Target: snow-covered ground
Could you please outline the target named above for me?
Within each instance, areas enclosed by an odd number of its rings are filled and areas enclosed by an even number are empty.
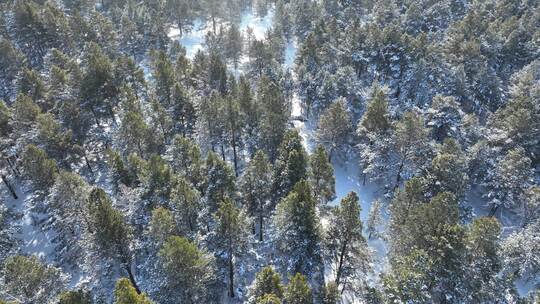
[[[212,22],[210,21],[205,22],[201,20],[196,20],[192,30],[180,36],[180,32],[177,27],[171,27],[168,34],[168,37],[174,40],[179,40],[182,46],[184,46],[186,50],[186,56],[191,59],[194,57],[198,50],[202,50],[204,46],[206,34],[212,30]],[[273,16],[273,10],[269,10],[267,15],[263,17],[257,16],[253,10],[247,10],[242,13],[239,27],[245,38],[249,28],[251,29],[253,34],[256,39],[264,39],[266,32],[272,24]]]

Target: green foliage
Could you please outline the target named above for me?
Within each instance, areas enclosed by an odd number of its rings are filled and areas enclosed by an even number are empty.
[[[40,107],[32,101],[32,99],[27,95],[23,94],[19,94],[16,99],[15,103],[13,105],[13,118],[18,124],[26,125],[30,124],[34,122],[41,111]]]
[[[334,170],[329,160],[329,157],[324,147],[319,145],[309,157],[309,179],[312,186],[313,192],[318,202],[324,206],[324,205],[335,197],[335,183]]]
[[[212,294],[211,286],[214,280],[214,260],[205,253],[199,250],[196,245],[185,238],[176,236],[171,236],[165,243],[159,252],[159,257],[162,262],[162,268],[167,279],[164,283],[168,299],[177,295],[179,300],[195,303],[205,303],[205,299]]]
[[[322,114],[319,119],[316,137],[318,142],[323,145],[328,149],[330,157],[331,158],[335,155],[342,157],[344,157],[350,148],[351,138],[353,131],[351,120],[347,108],[346,100],[343,98],[339,98],[332,103]]]
[[[5,260],[3,267],[3,281],[5,284],[4,289],[13,296],[19,298],[24,302],[45,303],[52,301],[54,297],[60,293],[65,286],[66,280],[60,269],[44,264],[37,257],[33,256],[28,257],[24,256],[12,256]],[[42,292],[44,290],[48,291],[46,293]]]
[[[39,148],[31,144],[26,147],[22,159],[22,164],[25,175],[34,182],[35,186],[41,189],[47,189],[54,183],[58,170],[56,163],[53,159],[49,159],[46,152]]]
[[[206,183],[205,196],[209,205],[210,212],[214,212],[218,207],[218,203],[222,201],[227,197],[234,197],[235,183],[235,176],[232,168],[215,153],[209,152],[206,161]]]
[[[0,100],[0,135],[6,135],[11,131],[11,127],[8,124],[10,120],[12,115],[11,113],[11,109],[7,107],[4,101]]]
[[[90,229],[94,234],[98,244],[108,257],[119,258],[122,263],[128,263],[130,259],[129,245],[131,234],[131,227],[125,223],[122,213],[113,207],[110,199],[103,189],[99,188],[94,188],[91,192],[88,199],[88,204],[90,219]]]
[[[257,299],[263,298],[267,295],[272,295],[279,299],[282,298],[284,290],[281,283],[281,279],[278,273],[271,266],[267,266],[262,269],[257,273],[253,287],[249,293],[250,297]]]
[[[170,236],[174,235],[177,230],[176,227],[176,223],[173,215],[171,211],[162,207],[158,207],[152,210],[152,216],[149,225],[149,231],[154,240],[158,244],[163,244]]]
[[[299,273],[297,273],[291,277],[288,284],[285,289],[284,296],[284,302],[290,304],[313,304],[313,298],[311,289],[305,276]]]
[[[144,294],[138,294],[135,288],[132,286],[130,281],[126,278],[122,278],[117,281],[114,293],[115,296],[115,300],[114,304],[149,304],[154,303],[148,299]]]
[[[93,302],[90,293],[86,291],[80,289],[76,291],[71,291],[63,292],[59,297],[58,304],[92,304]]]
[[[307,178],[307,165],[308,157],[302,144],[302,139],[296,130],[287,130],[278,150],[278,155],[274,166],[273,185],[274,198],[279,199],[284,196],[301,180]]]
[[[316,204],[311,192],[309,183],[303,180],[296,184],[293,190],[284,198],[278,203],[276,214],[274,220],[276,228],[276,235],[278,239],[277,247],[284,255],[288,261],[287,266],[297,272],[315,270],[314,265],[319,265],[320,261],[320,225],[315,206]]]
[[[200,194],[185,178],[178,176],[174,181],[173,187],[171,191],[171,196],[170,201],[171,207],[177,218],[177,222],[180,226],[180,230],[186,235],[197,231],[199,211],[201,207]]]
[[[334,264],[335,274],[335,282],[337,287],[350,288],[350,282],[361,280],[369,270],[370,257],[365,239],[362,235],[362,223],[360,219],[360,211],[361,211],[359,199],[355,192],[351,192],[341,200],[339,207],[334,208],[326,236],[326,246],[330,261]]]
[[[256,302],[254,303],[259,304],[280,304],[282,303],[279,297],[273,294],[265,294],[262,296],[257,298]]]

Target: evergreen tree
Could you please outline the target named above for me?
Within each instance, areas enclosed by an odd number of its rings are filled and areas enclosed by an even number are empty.
[[[204,161],[202,158],[199,146],[193,141],[188,138],[178,135],[174,139],[171,149],[172,163],[172,168],[177,172],[181,174],[195,187],[200,190],[204,180]]]
[[[368,239],[370,239],[375,238],[375,239],[380,237],[379,227],[383,224],[383,220],[381,212],[382,212],[381,207],[381,201],[379,200],[375,200],[372,204],[370,208],[368,216],[367,225]]]
[[[320,231],[320,224],[316,212],[315,201],[312,195],[309,184],[306,181],[302,180],[297,183],[289,194],[278,203],[274,223],[276,227],[277,249],[283,254],[286,259],[286,264],[288,271],[308,273],[315,275],[315,268],[321,264]]]
[[[215,212],[218,208],[218,204],[227,197],[232,198],[234,197],[235,185],[235,177],[232,169],[225,161],[221,160],[217,154],[210,152],[207,157],[206,162],[206,178],[207,178],[205,186],[204,197],[206,201],[208,210],[211,213]]]
[[[488,172],[488,182],[489,192],[485,195],[489,199],[489,203],[492,207],[490,213],[492,216],[502,206],[511,209],[517,208],[521,198],[524,192],[531,184],[532,179],[531,162],[530,158],[525,153],[527,152],[522,148],[517,148],[510,151],[497,162],[494,172]]]
[[[81,176],[71,172],[61,171],[58,175],[50,192],[50,202],[51,226],[55,231],[57,235],[55,239],[57,256],[56,257],[57,261],[76,267],[83,264],[83,260],[85,255],[85,242],[88,231],[87,220],[88,216],[86,203],[89,192],[89,186]]]
[[[394,146],[396,170],[396,187],[398,186],[404,173],[412,174],[426,165],[426,161],[430,157],[426,157],[430,152],[430,144],[427,137],[428,133],[427,128],[425,128],[423,119],[420,115],[414,112],[406,112],[400,120],[396,124],[393,142]]]
[[[140,294],[132,285],[128,278],[122,278],[117,281],[114,293],[115,295],[115,304],[150,304],[152,303],[144,294]]]
[[[52,186],[58,173],[58,169],[55,161],[49,158],[46,152],[39,148],[31,144],[25,147],[26,148],[23,154],[22,161],[22,165],[24,173],[29,179],[33,181],[35,186],[39,189],[45,190]]]
[[[201,205],[200,198],[200,194],[187,180],[180,176],[178,176],[174,182],[174,185],[171,191],[171,195],[170,204],[176,218],[176,222],[179,224],[180,228],[184,235],[188,235],[197,231],[198,225],[198,218]]]
[[[161,288],[160,292],[164,297],[165,303],[172,303],[179,300],[189,303],[207,303],[212,300],[212,286],[215,279],[215,271],[214,260],[206,253],[198,249],[196,245],[183,237],[175,236],[171,236],[165,243],[159,252],[159,257],[162,262],[162,266],[166,279]]]
[[[90,193],[88,200],[90,230],[93,234],[96,242],[100,249],[99,254],[119,262],[121,267],[126,271],[133,286],[139,294],[140,292],[132,271],[132,254],[130,245],[132,236],[132,229],[124,220],[121,212],[113,207],[110,199],[102,189],[98,188],[94,188]]]
[[[268,185],[272,185],[272,168],[266,155],[259,149],[249,163],[240,181],[240,189],[249,215],[257,218],[259,233],[259,241],[263,241],[263,226],[264,219],[271,211],[271,189]]]
[[[361,165],[364,176],[368,175],[373,179],[382,179],[388,171],[388,162],[390,158],[391,143],[391,135],[393,131],[392,124],[388,108],[388,99],[385,88],[381,88],[377,82],[372,84],[370,99],[365,112],[358,124],[357,131],[357,135],[359,139],[358,147],[360,152]]]
[[[153,208],[151,218],[149,224],[149,232],[155,242],[159,247],[171,236],[175,235],[177,231],[176,222],[173,213],[169,210],[163,207],[158,207],[154,209]]]
[[[279,147],[276,161],[275,162],[273,177],[273,188],[274,198],[277,200],[286,195],[293,187],[299,181],[307,177],[307,156],[302,143],[302,139],[296,130],[288,130],[285,135]]]
[[[295,275],[291,277],[288,284],[285,289],[284,294],[284,302],[290,304],[313,304],[313,297],[311,289],[305,276],[297,272]]]
[[[261,107],[262,112],[260,126],[261,133],[260,136],[260,147],[264,149],[272,162],[278,157],[278,148],[285,137],[287,123],[290,116],[290,107],[286,101],[282,93],[282,90],[278,84],[266,77],[261,77],[258,84],[257,98],[257,102]]]
[[[327,232],[326,241],[326,245],[328,252],[328,257],[335,266],[335,282],[338,288],[343,290],[350,289],[354,281],[361,280],[362,275],[365,275],[369,268],[368,264],[370,259],[366,241],[362,235],[362,223],[360,219],[360,210],[359,198],[355,192],[351,192],[341,200],[340,205],[333,210],[333,215],[330,221],[330,226]]]
[[[233,201],[229,198],[225,198],[223,202],[219,205],[219,209],[217,210],[215,215],[217,227],[215,233],[215,244],[223,259],[226,260],[228,277],[228,296],[234,299],[235,295],[234,289],[235,262],[243,252],[247,244],[248,236],[247,222],[244,213],[234,205]]]
[[[454,140],[450,138],[446,138],[438,154],[433,158],[429,172],[430,172],[430,176],[433,180],[432,182],[435,192],[440,192],[447,191],[455,194],[460,199],[464,197],[469,185],[468,168],[467,160],[458,143]]]
[[[59,297],[58,304],[91,304],[93,303],[92,298],[89,292],[80,289],[76,291],[71,291],[63,292]]]
[[[319,145],[309,157],[309,179],[312,186],[314,196],[318,202],[323,206],[328,202],[335,198],[335,182],[334,171],[332,166],[328,159],[329,158],[324,147]]]
[[[346,106],[346,102],[344,98],[339,98],[332,103],[321,115],[319,119],[317,134],[317,141],[328,149],[329,153],[329,158],[330,162],[334,155],[343,156],[348,152],[351,143],[352,127],[350,118]]]
[[[35,256],[26,257],[24,256],[10,256],[3,265],[2,286],[0,290],[16,298],[29,303],[47,303],[53,301],[58,294],[65,288],[67,281],[67,277],[62,273],[60,269],[43,263]]]
[[[100,125],[99,120],[105,112],[111,116],[114,120],[113,111],[114,99],[117,94],[117,89],[114,85],[114,78],[112,65],[110,60],[97,43],[90,43],[88,47],[89,49],[87,59],[87,64],[82,81],[80,91],[80,96],[82,100],[82,105],[93,114],[97,124]]]
[[[281,283],[281,279],[279,275],[272,266],[268,266],[261,269],[257,274],[254,282],[249,292],[250,300],[256,300],[256,303],[259,303],[260,299],[266,295],[272,295],[276,297],[278,301],[283,297],[284,289]]]

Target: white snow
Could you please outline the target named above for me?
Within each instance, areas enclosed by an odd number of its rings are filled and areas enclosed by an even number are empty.
[[[186,56],[191,59],[193,58],[198,51],[204,49],[205,38],[207,33],[212,31],[212,22],[210,21],[204,22],[200,20],[196,20],[192,31],[184,33],[181,37],[178,28],[174,26],[169,29],[168,37],[172,39],[179,39],[181,45],[185,47],[186,51]],[[246,36],[248,27],[252,30],[254,37],[259,40],[264,38],[267,31],[271,26],[273,18],[273,10],[269,10],[267,15],[263,17],[259,17],[251,10],[247,10],[242,13],[239,27],[244,36]]]

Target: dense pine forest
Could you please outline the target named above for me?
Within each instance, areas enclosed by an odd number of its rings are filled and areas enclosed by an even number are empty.
[[[533,0],[0,0],[0,278],[0,304],[174,304],[241,303],[258,304],[501,303],[540,304],[540,2]]]

